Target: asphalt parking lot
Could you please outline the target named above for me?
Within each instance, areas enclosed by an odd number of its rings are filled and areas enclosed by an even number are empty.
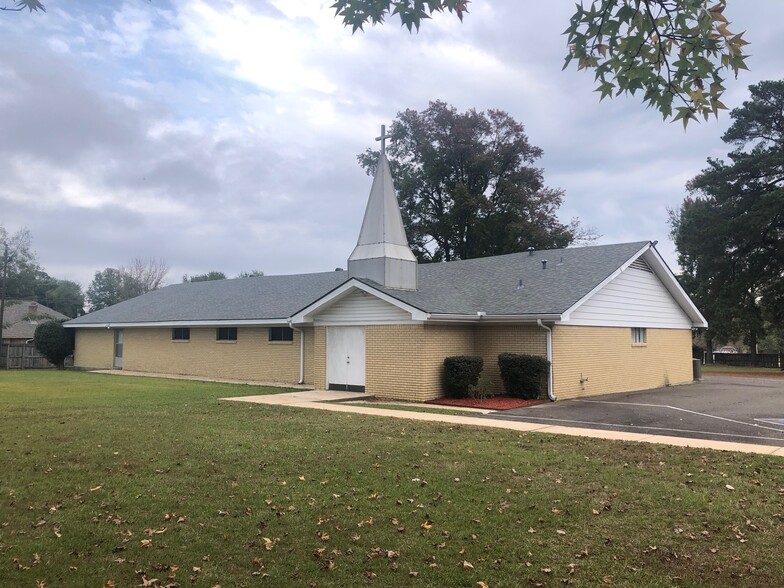
[[[645,391],[589,397],[584,399],[566,400],[489,414],[483,418],[514,420],[526,422],[680,437],[768,445],[784,446],[784,379],[719,376],[707,376],[700,382]]]

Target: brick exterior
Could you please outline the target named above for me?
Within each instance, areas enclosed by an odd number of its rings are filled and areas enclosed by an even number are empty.
[[[497,354],[506,351],[519,353],[546,354],[546,332],[534,326],[522,325],[425,325],[368,326],[366,330],[366,392],[377,397],[417,401],[435,399],[443,394],[441,385],[444,358],[455,355],[477,355],[482,356],[485,364],[483,374],[488,378],[492,391],[503,392],[497,364]]]
[[[439,324],[370,325],[366,327],[366,393],[381,398],[422,401],[440,397],[444,358],[453,355],[480,355],[484,361],[483,377],[487,377],[491,391],[499,393],[503,391],[497,364],[497,354],[504,352],[546,355],[546,332],[535,325],[440,325]],[[554,389],[559,399],[644,389],[691,381],[691,331],[684,329],[647,329],[647,343],[642,346],[632,345],[630,328],[555,325],[553,329]],[[215,328],[192,328],[189,342],[173,342],[169,328],[124,328],[124,369],[131,370],[287,383],[296,383],[299,378],[299,332],[295,331],[293,343],[269,343],[267,329],[262,327],[239,327],[237,342],[215,342]],[[112,367],[114,331],[105,329],[78,329],[76,335],[75,366],[107,369]],[[326,388],[326,327],[305,328],[305,383],[321,389]],[[580,384],[581,373],[588,380]]]
[[[237,342],[216,341],[216,328],[190,328],[190,341],[173,341],[171,328],[124,328],[123,369],[131,371],[152,372],[285,383],[296,383],[299,379],[300,333],[295,331],[293,342],[270,342],[267,327],[239,327]],[[95,329],[77,329],[75,366],[79,367],[112,368],[113,330]],[[305,329],[305,364],[304,369],[305,383],[313,385],[313,342],[313,328]]]
[[[684,329],[647,329],[647,343],[643,345],[632,345],[630,328],[608,327],[564,326],[556,325],[553,330],[553,366],[554,389],[559,400],[592,395],[648,389],[671,384],[692,382],[691,341],[691,331]],[[580,384],[581,374],[588,379]]]
[[[313,377],[314,387],[318,389],[326,389],[327,385],[326,378],[326,327],[315,327],[313,339],[314,341],[314,366]]]
[[[498,355],[505,352],[546,356],[546,331],[535,325],[484,325],[476,328],[475,353],[483,358],[484,364],[482,375],[487,379],[491,391],[498,394],[505,393],[498,365]]]
[[[366,347],[366,392],[379,398],[394,398],[404,400],[416,400],[427,399],[427,394],[423,387],[423,370],[427,365],[427,361],[422,361],[424,345],[424,326],[420,324],[400,325],[368,326],[365,333]]]
[[[90,329],[76,329],[75,338],[74,366],[83,368],[96,369],[111,369],[113,365],[114,343],[114,330],[102,328],[92,328]]]

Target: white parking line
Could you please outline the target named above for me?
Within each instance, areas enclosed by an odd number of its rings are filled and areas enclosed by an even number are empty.
[[[599,427],[615,427],[627,429],[635,429],[668,432],[674,432],[706,435],[738,438],[756,440],[768,440],[782,442],[782,437],[766,437],[724,433],[708,431],[645,426],[635,425],[625,425],[592,421],[583,421],[577,420],[540,417],[498,414],[493,414],[491,418],[496,418],[531,421],[545,421],[559,423],[565,423],[585,425],[593,425]],[[483,415],[476,418],[486,418]],[[780,432],[784,432],[777,429],[771,429]]]
[[[668,405],[664,405],[639,403],[612,401],[586,400],[578,400],[576,402],[626,405],[659,408],[665,408],[690,414],[724,421],[747,426],[754,428],[759,428],[779,432],[784,432],[784,428],[769,427],[728,418],[690,410]]]

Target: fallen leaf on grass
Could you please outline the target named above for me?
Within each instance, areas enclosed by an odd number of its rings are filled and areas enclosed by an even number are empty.
[[[730,491],[734,491],[736,489],[731,485],[727,484],[725,487],[726,489]]]
[[[459,565],[464,569],[473,569],[474,567],[472,563],[466,560],[463,560]]]
[[[489,588],[489,585],[486,583],[482,581],[480,581],[476,583],[479,588]]]
[[[62,536],[61,530],[59,526],[55,526],[53,529],[54,534],[56,538],[61,538]]]
[[[150,528],[144,531],[145,534],[149,536],[165,533],[167,529],[167,528],[156,529]]]
[[[144,539],[140,541],[141,546],[144,548],[148,548],[152,547],[152,540],[148,539]]]
[[[102,484],[100,485],[99,485],[89,489],[90,492],[95,492],[101,489],[102,488]]]

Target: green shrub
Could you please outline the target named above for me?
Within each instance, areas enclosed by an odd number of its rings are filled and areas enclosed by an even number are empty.
[[[444,362],[443,383],[444,391],[446,395],[457,398],[464,398],[469,396],[471,392],[471,388],[477,385],[483,366],[483,361],[481,357],[469,356],[453,356],[445,358]]]
[[[483,376],[480,376],[477,384],[469,386],[469,391],[470,397],[476,400],[482,401],[494,395],[491,389],[489,380]]]
[[[59,369],[63,369],[65,358],[69,356],[74,350],[74,334],[72,330],[68,330],[63,327],[63,321],[55,321],[41,322],[36,328],[33,341],[35,347],[47,360],[53,364]]]
[[[498,363],[505,390],[509,395],[526,399],[544,398],[547,394],[547,382],[549,367],[549,362],[541,356],[506,353],[498,355]]]

